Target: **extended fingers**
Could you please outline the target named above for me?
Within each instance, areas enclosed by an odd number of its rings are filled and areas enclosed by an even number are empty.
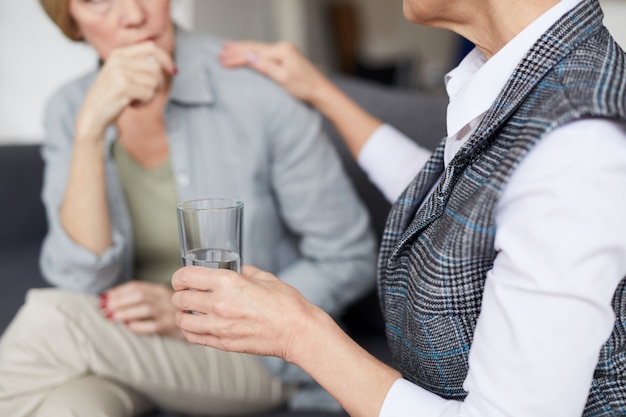
[[[252,67],[261,73],[266,75],[276,80],[284,79],[284,60],[290,56],[295,48],[290,44],[282,42],[273,44],[251,41],[240,41],[238,42],[229,42],[225,44],[220,54],[220,59],[223,65],[227,67],[235,67],[247,65]]]
[[[270,44],[252,41],[239,41],[235,42],[226,42],[223,47],[220,53],[220,59],[223,65],[232,67],[236,66],[247,65],[254,61],[256,56],[270,48]]]

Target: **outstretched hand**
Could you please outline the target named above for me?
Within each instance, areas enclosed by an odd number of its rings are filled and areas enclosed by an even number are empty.
[[[276,356],[289,360],[291,348],[297,334],[306,328],[308,315],[317,308],[308,302],[298,291],[281,281],[271,274],[250,266],[244,266],[242,276],[229,270],[191,266],[182,268],[173,275],[172,284],[175,291],[171,301],[177,309],[176,322],[189,342],[229,351],[242,352],[268,356]]]
[[[323,85],[329,82],[323,74],[306,58],[302,54],[298,48],[288,42],[281,42],[273,44],[250,41],[239,41],[235,42],[226,42],[220,55],[220,59],[223,65],[229,67],[248,66],[271,78],[295,97],[315,105],[318,92]]]
[[[310,104],[322,113],[334,125],[354,157],[358,158],[361,150],[374,131],[382,125],[381,121],[361,107],[349,97],[308,60],[302,54],[295,46],[285,42],[272,44],[250,41],[226,42],[220,55],[220,59],[223,65],[227,67],[249,66],[272,79],[293,96]]]

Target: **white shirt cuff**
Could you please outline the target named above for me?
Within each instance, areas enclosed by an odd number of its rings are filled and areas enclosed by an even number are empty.
[[[359,165],[367,174],[370,180],[385,196],[389,202],[394,202],[414,178],[431,156],[432,152],[422,147],[390,125],[384,124],[375,130],[363,146],[358,156],[357,161]]]
[[[444,416],[448,412],[453,411],[453,415],[457,414],[453,410],[457,408],[460,403],[446,400],[404,379],[397,379],[391,387],[386,396],[380,411],[379,417],[417,417],[415,416],[427,417]]]

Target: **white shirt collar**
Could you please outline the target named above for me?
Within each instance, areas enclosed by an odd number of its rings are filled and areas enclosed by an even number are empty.
[[[518,64],[540,37],[544,33],[562,16],[583,0],[562,0],[534,21],[509,42],[488,61],[481,51],[475,48],[463,59],[459,65],[445,76],[446,89],[450,100],[447,111],[447,137],[460,136],[456,139],[468,136],[459,133],[474,120],[482,116],[491,106],[513,73]]]

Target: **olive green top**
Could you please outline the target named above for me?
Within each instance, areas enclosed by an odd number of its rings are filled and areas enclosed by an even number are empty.
[[[127,202],[133,230],[135,260],[134,279],[163,284],[170,286],[172,273],[181,267],[181,260],[176,213],[177,197],[173,173],[169,157],[159,166],[153,169],[147,169],[136,162],[125,150],[117,140],[113,145],[113,154],[119,174],[120,180]]]

